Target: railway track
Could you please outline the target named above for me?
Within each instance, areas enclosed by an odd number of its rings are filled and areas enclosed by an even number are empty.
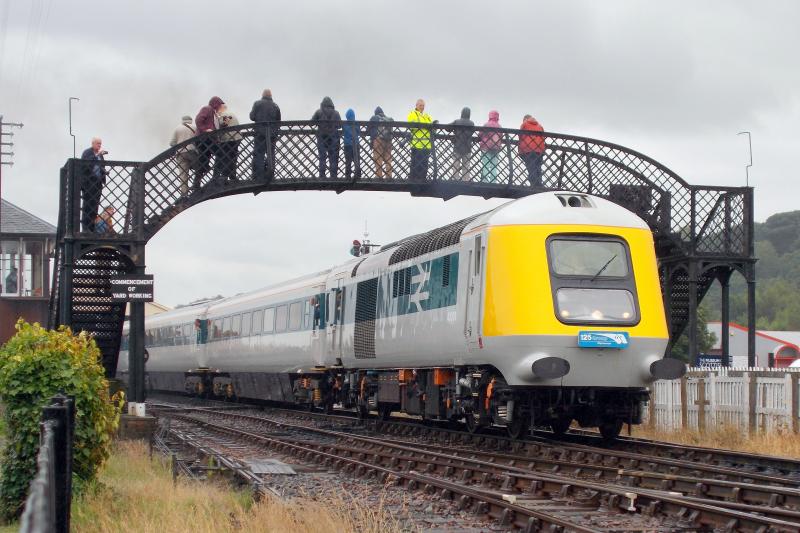
[[[476,436],[447,430],[411,428],[401,422],[373,423],[360,427],[352,418],[273,410],[271,415],[203,407],[176,408],[164,406],[162,415],[200,428],[209,435],[244,441],[308,461],[364,476],[368,475],[455,500],[457,506],[491,516],[502,523],[535,532],[545,526],[564,531],[665,531],[688,530],[767,531],[800,531],[800,514],[797,510],[800,494],[796,487],[735,482],[713,478],[660,474],[647,468],[637,470],[618,465],[601,465],[599,460],[587,461],[587,455],[565,459],[548,454],[546,445],[539,442],[517,442],[490,436]]]
[[[800,461],[780,457],[729,450],[669,443],[636,437],[621,436],[611,442],[604,441],[597,432],[583,429],[572,429],[560,439],[567,442],[638,453],[652,457],[674,458],[767,474],[777,475],[792,478],[800,485]],[[545,432],[537,432],[536,436],[544,438],[553,437]]]

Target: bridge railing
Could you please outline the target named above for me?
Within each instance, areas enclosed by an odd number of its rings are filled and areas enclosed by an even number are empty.
[[[751,224],[752,188],[693,186],[656,161],[640,153],[612,143],[558,133],[432,124],[421,130],[419,123],[342,122],[333,134],[325,133],[331,126],[308,120],[241,125],[201,135],[171,148],[147,163],[73,161],[73,173],[91,185],[81,187],[90,204],[84,211],[81,231],[94,231],[89,219],[109,206],[115,210],[109,216],[115,233],[102,232],[102,238],[134,234],[145,241],[180,211],[210,198],[251,191],[316,189],[329,190],[393,190],[448,198],[459,194],[512,198],[544,190],[568,190],[598,195],[624,205],[646,220],[657,235],[668,238],[686,254],[749,257],[752,245]],[[525,148],[543,146],[541,156],[524,154]],[[354,140],[352,150],[343,146],[345,129]],[[91,190],[92,186],[102,188],[100,199]],[[81,185],[74,185],[73,193],[80,194]],[[71,222],[77,229],[81,221]]]
[[[52,398],[51,404],[43,408],[40,429],[40,446],[37,458],[37,472],[30,485],[29,492],[20,522],[20,533],[67,533],[70,528],[70,517],[72,490],[72,447],[74,428],[75,409],[73,400],[60,394]]]

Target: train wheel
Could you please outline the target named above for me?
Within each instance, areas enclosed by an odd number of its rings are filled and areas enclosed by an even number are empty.
[[[599,426],[599,430],[604,440],[609,441],[615,440],[618,436],[622,428],[623,424],[622,420],[615,419],[613,420],[603,421]]]
[[[564,416],[565,417],[560,417],[551,421],[550,426],[553,433],[557,436],[561,436],[565,434],[568,430],[572,422],[572,418]]]
[[[507,424],[506,427],[507,432],[510,438],[515,439],[521,439],[527,436],[529,431],[529,418],[524,416],[515,416],[512,422]]]
[[[385,421],[389,420],[392,410],[390,406],[384,405],[379,405],[378,411],[380,420]]]
[[[479,432],[481,428],[480,422],[480,418],[478,414],[467,412],[464,418],[466,427],[469,433],[474,434]]]

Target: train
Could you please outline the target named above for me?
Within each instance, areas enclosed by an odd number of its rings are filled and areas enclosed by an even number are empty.
[[[640,424],[648,394],[647,385],[655,380],[680,377],[686,366],[665,356],[669,337],[652,233],[646,222],[625,208],[595,195],[556,191],[532,194],[444,226],[399,240],[337,266],[248,293],[147,316],[145,326],[146,388],[153,391],[175,391],[210,397],[266,401],[331,412],[335,408],[355,410],[359,416],[387,418],[396,411],[427,420],[464,424],[470,433],[492,426],[505,426],[510,437],[519,438],[535,427],[550,427],[557,435],[565,432],[575,420],[581,427],[596,427],[605,438],[616,438],[624,424]],[[129,330],[125,323],[117,373],[125,381],[127,377]]]

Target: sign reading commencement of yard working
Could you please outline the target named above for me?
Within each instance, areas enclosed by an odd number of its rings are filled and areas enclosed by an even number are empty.
[[[127,276],[114,277],[110,278],[112,298],[113,302],[153,302],[153,286],[154,282],[153,275],[125,275]]]

